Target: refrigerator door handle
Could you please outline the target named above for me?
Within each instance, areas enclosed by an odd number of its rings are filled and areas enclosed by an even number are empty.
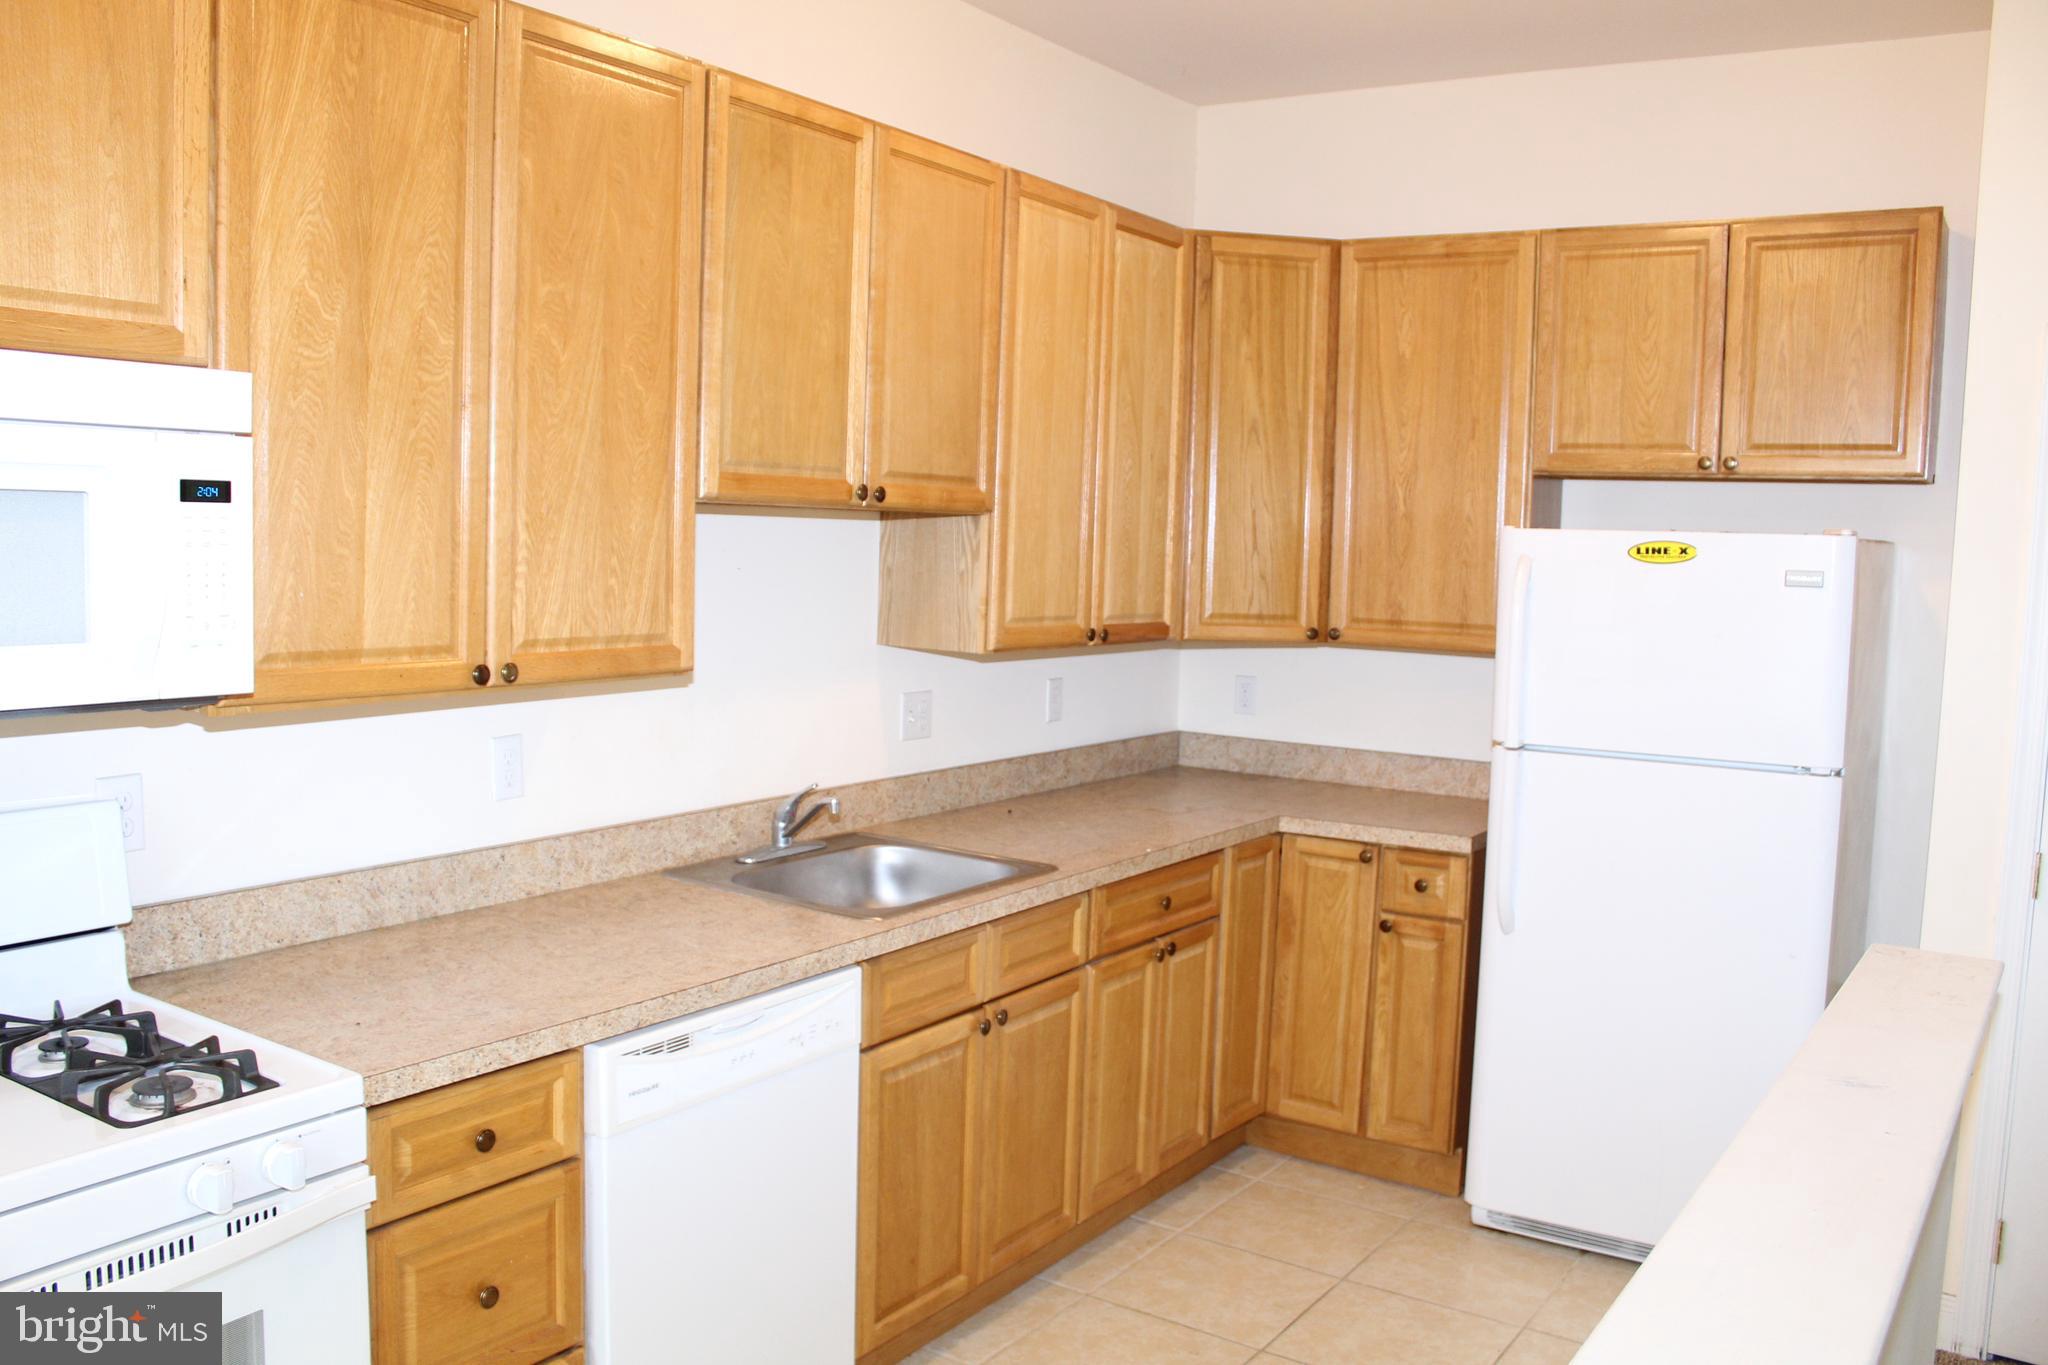
[[[1519,811],[1519,768],[1523,757],[1516,751],[1496,748],[1489,794],[1491,809],[1501,813],[1500,828],[1488,830],[1491,898],[1499,930],[1503,936],[1512,935],[1515,929],[1513,890],[1516,875],[1517,841],[1515,832]]]
[[[1494,737],[1504,747],[1517,748],[1521,743],[1521,704],[1520,699],[1523,646],[1533,570],[1533,558],[1525,553],[1517,558],[1502,629],[1496,644],[1498,674],[1495,691]]]

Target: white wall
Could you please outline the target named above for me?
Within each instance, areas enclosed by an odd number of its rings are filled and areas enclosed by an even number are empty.
[[[869,517],[703,513],[699,521],[697,670],[693,681],[556,689],[517,700],[475,697],[240,720],[116,716],[0,721],[0,805],[89,796],[97,775],[142,774],[148,847],[130,857],[134,896],[149,902],[565,832],[779,793],[811,780],[845,782],[1169,730],[1175,725],[1176,665],[1165,649],[1122,650],[1052,660],[979,663],[880,648],[875,642],[879,523]],[[729,0],[686,6],[655,0],[549,0],[545,7],[752,75],[1179,222],[1189,217],[1194,192],[1194,109],[953,0]],[[527,796],[497,804],[487,785],[490,736],[524,735]],[[907,743],[894,738],[897,693],[921,687],[934,691],[934,737]],[[1065,720],[1043,722],[1044,679],[1065,678]]]
[[[1937,481],[1932,487],[1752,486],[1573,481],[1564,487],[1565,526],[1795,531],[1845,527],[1898,543],[1900,587],[1890,664],[1872,935],[1881,941],[1918,941],[1946,615],[1987,39],[1977,34],[1514,75],[1203,108],[1198,115],[1197,219],[1204,227],[1351,237],[1757,216],[1828,210],[1943,205],[1950,229],[1944,354],[1937,408]],[[1327,649],[1286,651],[1188,650],[1181,659],[1182,728],[1466,757],[1486,754],[1491,661]],[[1232,715],[1230,679],[1239,672],[1259,675],[1259,715]]]

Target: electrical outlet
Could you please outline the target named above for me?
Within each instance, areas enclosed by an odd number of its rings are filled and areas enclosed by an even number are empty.
[[[143,779],[138,773],[97,779],[94,786],[97,798],[115,801],[119,806],[124,849],[131,851],[142,850],[145,846]]]
[[[1252,715],[1256,713],[1257,688],[1257,678],[1252,675],[1236,675],[1233,692],[1233,713],[1241,715]]]
[[[522,798],[524,793],[523,766],[523,736],[515,734],[492,738],[492,782],[494,799],[500,801]]]
[[[905,741],[927,739],[932,735],[932,693],[928,690],[901,693],[901,738]]]
[[[1063,677],[1051,677],[1046,684],[1045,707],[1045,719],[1048,724],[1061,721],[1063,717]]]

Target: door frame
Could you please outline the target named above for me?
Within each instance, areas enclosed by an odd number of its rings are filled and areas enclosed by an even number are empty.
[[[2029,989],[2048,990],[2048,982],[2028,982],[2027,958],[2038,909],[2034,882],[2036,858],[2048,858],[2048,481],[2036,486],[2033,549],[2027,588],[2026,625],[2008,819],[1991,954],[2002,964],[2001,999],[1994,1011],[1981,1062],[1977,1129],[1971,1147],[1970,1179],[1962,1214],[1961,1277],[1954,1302],[1942,1304],[1941,1343],[1965,1355],[1980,1358],[1988,1347],[1999,1227],[2012,1144],[2014,1097],[2018,1075],[2018,1033]],[[2043,423],[2038,462],[2048,468],[2048,422]]]

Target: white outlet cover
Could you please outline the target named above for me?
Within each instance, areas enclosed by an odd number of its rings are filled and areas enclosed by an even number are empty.
[[[1253,675],[1237,675],[1234,680],[1233,697],[1233,713],[1241,715],[1252,715],[1256,713],[1257,697],[1257,678]]]
[[[523,735],[494,736],[491,742],[492,750],[492,787],[495,800],[502,801],[521,798],[524,793],[523,764]]]
[[[1045,698],[1045,719],[1047,723],[1060,722],[1063,718],[1063,677],[1052,677],[1047,680]]]
[[[124,849],[128,851],[142,850],[146,845],[146,832],[144,820],[143,779],[138,773],[96,779],[95,794],[99,799],[115,801],[120,807]]]
[[[901,738],[907,741],[931,738],[933,704],[930,690],[921,690],[901,693]]]

